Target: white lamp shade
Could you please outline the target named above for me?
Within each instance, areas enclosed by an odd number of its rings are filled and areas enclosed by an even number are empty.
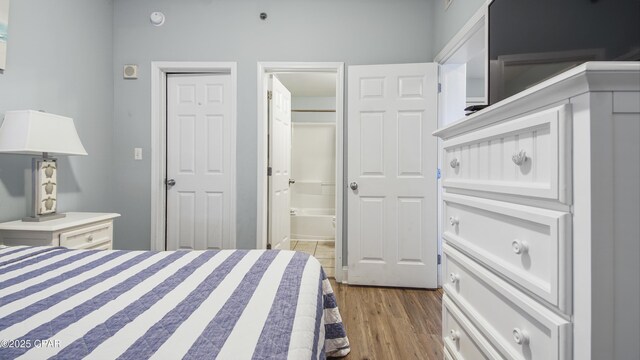
[[[73,119],[67,117],[31,110],[22,111],[7,111],[0,130],[0,153],[10,153],[36,155],[45,153],[60,155],[88,155],[81,142],[74,125]]]

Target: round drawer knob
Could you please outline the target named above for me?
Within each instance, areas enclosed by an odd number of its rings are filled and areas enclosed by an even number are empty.
[[[514,328],[512,334],[513,334],[513,338],[516,344],[521,345],[527,345],[529,342],[529,336],[527,332],[518,328]]]
[[[449,221],[451,226],[454,226],[459,225],[459,219],[457,217],[451,216],[450,218],[449,216]]]
[[[450,282],[454,284],[458,282],[459,280],[459,275],[452,272],[452,273],[449,274],[449,278]]]
[[[517,239],[512,242],[512,248],[515,254],[519,254],[518,255],[526,253],[528,250],[528,244],[526,241],[522,241]]]
[[[455,168],[454,169],[460,165],[460,163],[457,158],[455,158],[451,160],[450,164],[451,168]]]
[[[451,329],[450,332],[450,337],[452,341],[456,342],[458,341],[460,337],[460,333],[456,330],[455,329]]]
[[[94,236],[93,235],[89,235],[87,238],[88,241],[91,242],[94,240]]]

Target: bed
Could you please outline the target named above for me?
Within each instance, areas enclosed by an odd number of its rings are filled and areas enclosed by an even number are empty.
[[[320,359],[347,355],[350,349],[331,286],[317,260],[304,253],[272,250],[170,251],[165,252],[137,251],[73,250],[57,247],[0,247],[0,359],[22,358],[91,359],[119,358],[124,359]]]

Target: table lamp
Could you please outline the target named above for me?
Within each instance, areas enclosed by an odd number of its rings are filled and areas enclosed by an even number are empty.
[[[30,155],[36,155],[32,160],[32,200],[29,216],[22,219],[22,221],[36,222],[57,219],[66,215],[56,213],[57,205],[57,161],[51,155],[88,155],[80,140],[74,125],[73,119],[40,111],[26,110],[23,111],[7,111],[3,122],[0,128],[0,153],[8,153]]]

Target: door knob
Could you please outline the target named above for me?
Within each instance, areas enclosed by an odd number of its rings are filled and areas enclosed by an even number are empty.
[[[174,179],[167,179],[165,182],[166,185],[169,186],[175,186],[176,182]]]
[[[356,190],[358,189],[358,185],[357,182],[351,182],[350,184],[350,188],[355,191]]]
[[[294,184],[295,184],[296,181],[293,179],[289,179],[289,185]]]

